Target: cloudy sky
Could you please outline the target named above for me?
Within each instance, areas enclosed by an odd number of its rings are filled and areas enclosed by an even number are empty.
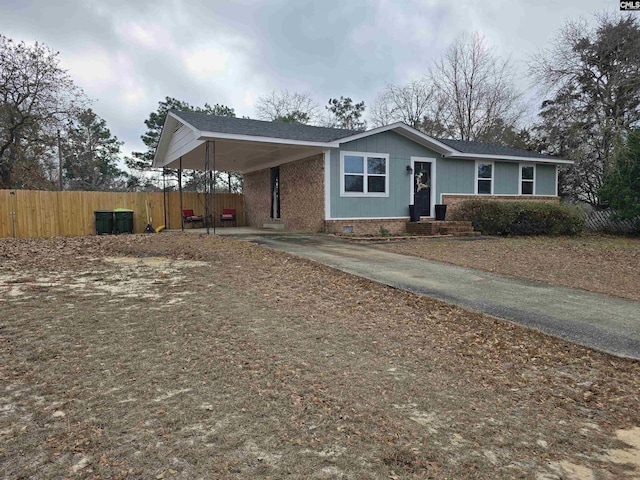
[[[133,0],[0,0],[0,33],[17,41],[38,41],[60,52],[61,64],[94,102],[93,109],[106,120],[111,131],[125,142],[124,153],[145,149],[139,137],[145,131],[144,121],[164,97],[171,96],[197,105],[221,103],[234,108],[237,115],[255,116],[254,105],[258,96],[282,89],[308,93],[322,106],[332,97],[347,96],[370,105],[385,83],[400,84],[421,77],[459,34],[479,31],[502,56],[510,56],[523,73],[528,56],[549,44],[567,19],[592,18],[595,13],[618,10],[618,0],[369,0],[157,0],[153,1]]]

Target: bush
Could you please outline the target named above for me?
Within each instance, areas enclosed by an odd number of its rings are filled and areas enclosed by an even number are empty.
[[[471,221],[475,229],[487,235],[577,235],[583,231],[585,224],[584,214],[577,207],[544,202],[472,200],[467,200],[460,203],[453,217],[457,220]]]

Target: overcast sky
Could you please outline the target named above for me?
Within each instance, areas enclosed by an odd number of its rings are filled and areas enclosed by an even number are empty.
[[[521,65],[531,54],[548,45],[566,20],[581,17],[591,20],[595,13],[618,10],[618,0],[407,0],[358,1],[354,0],[234,0],[230,1],[198,0],[113,1],[109,0],[0,0],[0,33],[17,41],[40,42],[60,52],[61,64],[94,102],[93,108],[107,123],[112,132],[125,142],[124,153],[145,149],[139,137],[145,131],[144,121],[162,99],[169,96],[197,105],[221,103],[234,108],[237,115],[255,117],[254,105],[258,96],[283,89],[308,93],[322,106],[331,97],[347,96],[370,105],[385,83],[401,84],[422,76],[458,35],[477,31],[484,35],[489,46]]]

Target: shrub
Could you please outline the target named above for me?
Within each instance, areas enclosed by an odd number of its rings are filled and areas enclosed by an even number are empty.
[[[584,215],[577,207],[544,202],[504,201],[478,200],[474,199],[461,202],[455,212],[453,219],[471,221],[475,229],[487,235],[577,235],[583,231],[585,223]]]

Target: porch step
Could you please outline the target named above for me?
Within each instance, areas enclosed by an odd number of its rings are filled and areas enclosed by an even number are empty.
[[[429,221],[407,222],[406,227],[407,233],[415,235],[428,235],[426,236],[439,235],[468,236],[475,236],[479,235],[479,232],[474,232],[471,222],[465,221],[437,221],[427,220]]]
[[[285,226],[284,223],[263,223],[263,229],[283,230],[284,230]]]

